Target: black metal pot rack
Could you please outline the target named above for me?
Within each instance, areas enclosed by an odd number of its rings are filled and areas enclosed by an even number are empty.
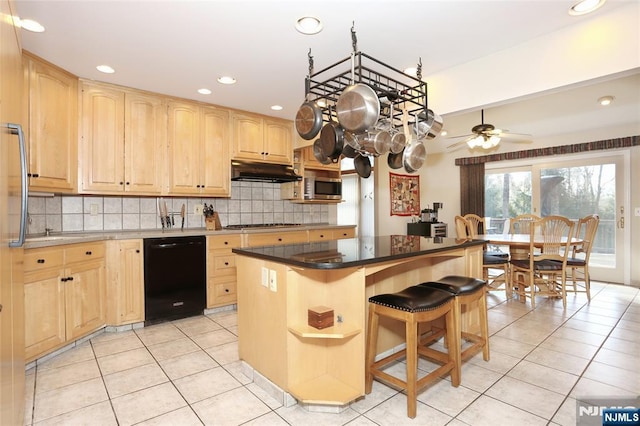
[[[352,30],[352,35],[354,42],[354,52],[349,56],[317,72],[313,72],[313,58],[309,50],[309,74],[305,80],[305,96],[307,100],[322,101],[323,121],[327,122],[331,120],[329,107],[335,111],[335,105],[344,89],[355,83],[363,83],[369,85],[377,94],[381,102],[380,118],[388,118],[390,114],[390,106],[393,102],[393,127],[401,127],[402,110],[406,109],[412,118],[421,113],[426,117],[428,109],[427,92],[427,83],[421,80],[421,62],[418,63],[418,70],[416,78],[407,74],[365,53],[355,50],[355,34]]]

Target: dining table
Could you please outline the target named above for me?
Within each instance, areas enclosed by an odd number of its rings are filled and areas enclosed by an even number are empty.
[[[531,236],[528,234],[479,234],[474,239],[482,240],[490,244],[498,246],[508,246],[509,248],[511,260],[520,260],[527,259],[530,246],[530,240]],[[543,244],[543,237],[537,234],[534,238],[534,245],[540,248]],[[583,240],[577,237],[572,237],[569,245],[576,246],[582,244]],[[561,241],[566,243],[566,237],[563,237]]]

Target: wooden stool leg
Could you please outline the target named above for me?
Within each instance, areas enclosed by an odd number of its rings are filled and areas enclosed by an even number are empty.
[[[452,307],[446,315],[446,334],[448,337],[450,343],[447,349],[448,349],[449,358],[453,361],[453,368],[450,373],[452,385],[455,387],[459,387],[461,380],[461,331],[460,310],[460,306],[455,299],[452,303]]]
[[[369,307],[368,329],[365,371],[365,393],[370,394],[372,390],[373,376],[371,369],[375,361],[378,332],[378,316],[375,310],[375,306],[371,303]]]
[[[488,320],[487,307],[486,290],[483,289],[483,293],[478,302],[479,313],[480,327],[481,336],[484,340],[483,351],[483,357],[484,361],[489,361],[490,357],[489,339]]]
[[[408,417],[415,418],[417,414],[417,385],[418,341],[417,334],[418,330],[417,323],[413,317],[407,319],[405,328],[406,332],[406,352],[407,372],[406,376],[407,396],[407,409]]]

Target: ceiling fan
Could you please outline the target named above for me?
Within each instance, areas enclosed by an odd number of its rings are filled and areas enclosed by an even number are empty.
[[[532,135],[525,134],[511,133],[507,130],[497,128],[493,125],[488,123],[484,123],[484,111],[482,108],[481,113],[481,124],[476,125],[471,129],[472,133],[467,135],[453,136],[449,139],[455,139],[463,137],[466,139],[447,146],[447,149],[452,149],[463,146],[465,144],[471,149],[482,148],[480,149],[488,150],[497,146],[502,139],[529,137]],[[532,140],[520,139],[513,142],[530,142]]]

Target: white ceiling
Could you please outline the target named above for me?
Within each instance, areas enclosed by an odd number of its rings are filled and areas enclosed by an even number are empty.
[[[308,72],[307,52],[311,48],[316,72],[348,56],[352,50],[351,27],[354,22],[358,49],[398,69],[414,66],[421,57],[426,82],[430,75],[520,44],[575,24],[579,18],[569,16],[567,10],[574,0],[508,0],[496,1],[468,0],[382,1],[332,0],[314,1],[175,0],[171,1],[123,0],[101,1],[96,0],[48,1],[17,0],[17,13],[22,18],[35,19],[46,27],[46,32],[38,34],[23,31],[23,48],[79,76],[293,120],[304,97],[304,79]],[[595,98],[609,94],[617,97],[605,120],[639,120],[640,88],[639,75],[634,73],[546,94],[531,97],[505,108],[498,105],[485,106],[485,121],[518,133],[528,133],[536,136],[556,131],[559,125],[565,133],[573,126],[597,125],[602,116],[595,116]],[[450,135],[465,134],[480,121],[479,105],[477,109],[443,114]],[[324,31],[312,36],[299,34],[294,28],[295,19],[307,15],[317,16],[324,22]],[[232,75],[239,81],[233,86],[219,85],[215,79],[222,75]],[[630,0],[609,0],[601,10],[610,10],[628,4]],[[116,69],[116,74],[102,74],[94,68],[105,63]],[[211,88],[213,95],[199,95],[196,90],[203,87]],[[270,110],[274,103],[285,108],[278,112]],[[450,142],[442,141],[441,148]]]

